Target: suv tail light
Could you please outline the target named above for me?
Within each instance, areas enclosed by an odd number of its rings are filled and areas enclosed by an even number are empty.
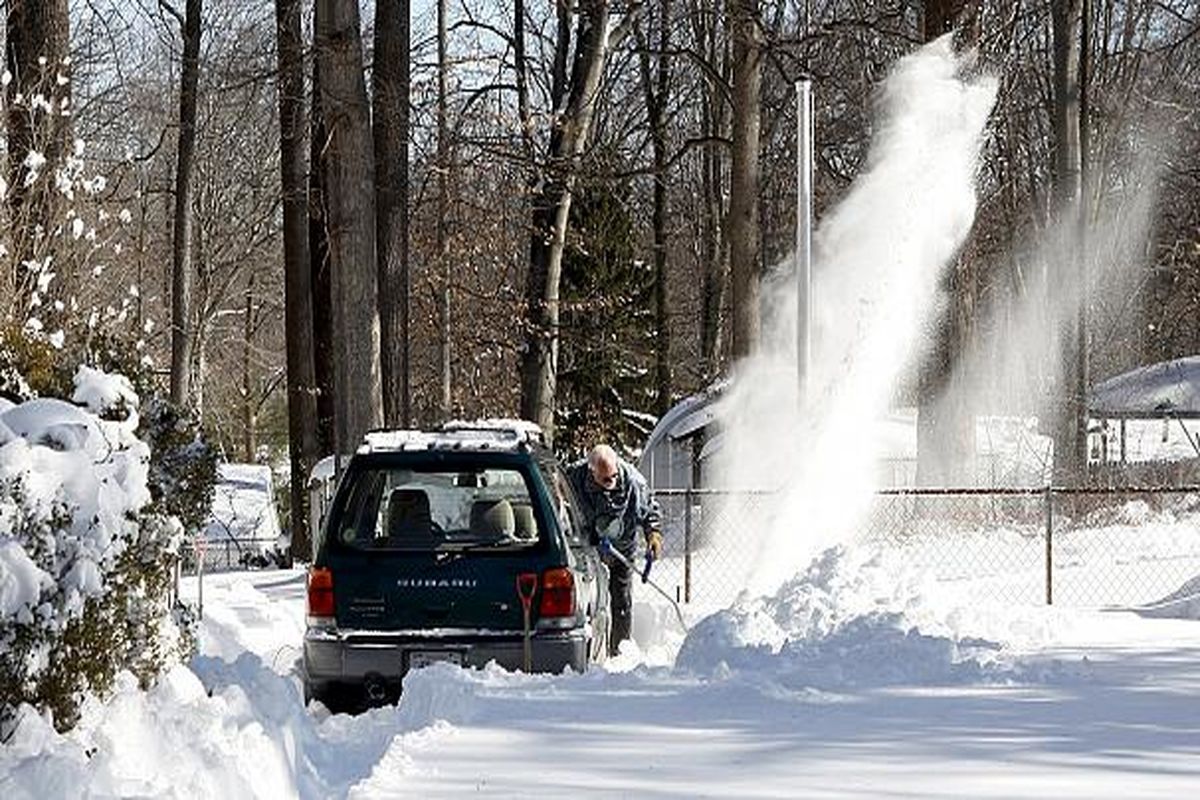
[[[311,567],[308,574],[307,591],[307,614],[309,626],[318,627],[330,627],[334,625],[335,608],[332,572],[328,568],[318,567]]]
[[[546,570],[542,576],[542,590],[539,611],[539,615],[542,619],[549,617],[575,617],[575,590],[573,574],[569,568],[559,567]]]

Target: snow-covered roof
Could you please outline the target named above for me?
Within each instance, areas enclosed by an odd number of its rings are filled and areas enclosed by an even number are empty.
[[[659,419],[644,448],[644,452],[648,451],[665,438],[676,439],[686,438],[715,421],[717,415],[715,404],[728,384],[723,380],[696,394],[681,400]]]
[[[336,473],[337,460],[335,456],[331,455],[321,459],[313,466],[309,476],[309,483],[327,481],[333,478]]]
[[[1190,356],[1144,366],[1110,378],[1094,386],[1089,397],[1089,409],[1091,416],[1099,418],[1122,418],[1200,417],[1200,356]]]
[[[402,430],[368,432],[358,453],[368,453],[437,449],[515,451],[536,442],[544,441],[540,427],[528,421],[511,419],[485,419],[474,421],[455,421],[447,423],[438,431]]]

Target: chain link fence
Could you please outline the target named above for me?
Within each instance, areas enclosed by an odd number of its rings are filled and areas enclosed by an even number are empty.
[[[207,573],[280,566],[286,563],[285,553],[279,549],[279,540],[274,538],[266,539],[237,539],[231,538],[214,540],[202,538],[187,540],[183,548],[182,569],[184,575],[195,575],[201,572]]]
[[[1147,487],[966,489],[888,489],[874,493],[856,540],[898,553],[910,565],[940,582],[957,584],[970,596],[991,601],[1024,604],[1050,603],[1075,606],[1144,605],[1163,599],[1200,574],[1200,486]],[[661,490],[655,493],[663,514],[664,558],[655,568],[656,580],[682,602],[704,604],[727,603],[743,589],[743,581],[760,557],[758,529],[768,525],[780,498],[770,492],[703,490]]]

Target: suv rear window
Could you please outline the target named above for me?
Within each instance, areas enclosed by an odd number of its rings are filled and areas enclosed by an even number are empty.
[[[534,510],[526,475],[514,468],[484,468],[461,471],[443,471],[381,466],[357,471],[338,524],[336,540],[341,547],[369,550],[438,551],[470,550],[503,551],[532,547],[544,538]]]

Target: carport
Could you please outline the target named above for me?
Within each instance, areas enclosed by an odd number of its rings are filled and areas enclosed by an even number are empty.
[[[1118,462],[1127,464],[1127,422],[1133,420],[1177,420],[1193,449],[1200,457],[1200,446],[1187,430],[1183,420],[1200,420],[1200,356],[1188,356],[1143,366],[1110,378],[1094,386],[1089,394],[1089,417],[1100,422],[1101,461],[1106,464],[1110,459],[1110,447],[1118,447]],[[1110,422],[1117,422],[1117,442],[1113,443],[1109,434]]]

